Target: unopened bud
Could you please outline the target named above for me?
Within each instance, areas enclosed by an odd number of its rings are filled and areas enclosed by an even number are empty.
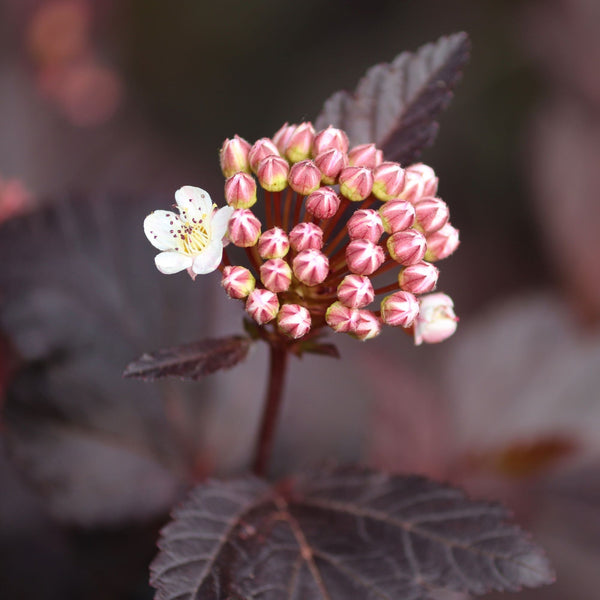
[[[382,205],[379,210],[384,228],[387,233],[394,233],[405,230],[412,226],[415,220],[415,210],[412,204],[404,200],[391,200]]]
[[[409,266],[401,270],[398,277],[399,286],[405,291],[411,292],[413,294],[422,294],[430,292],[435,288],[439,275],[439,271],[433,264],[423,261],[413,265]]]
[[[241,266],[231,266],[229,265],[223,268],[221,284],[230,298],[239,299],[244,298],[255,289],[255,278],[248,269]]]
[[[228,224],[228,236],[232,243],[239,247],[250,247],[255,245],[261,233],[261,224],[257,217],[248,209],[238,209],[233,212]]]
[[[291,136],[298,126],[295,124],[291,124],[291,125],[286,122],[273,136],[272,140],[278,149],[280,154],[283,156],[285,155],[285,151]]]
[[[265,158],[272,155],[279,156],[279,152],[276,146],[270,138],[261,138],[254,143],[249,151],[248,158],[251,169],[256,173],[260,162]]]
[[[323,253],[315,249],[308,249],[299,252],[293,260],[293,270],[294,274],[300,282],[308,286],[312,286],[320,284],[326,279],[329,272],[329,260]]]
[[[335,183],[342,169],[348,166],[348,162],[347,155],[339,150],[333,148],[317,155],[314,161],[321,172],[323,182],[330,185]]]
[[[441,199],[433,197],[425,197],[414,205],[416,216],[416,222],[419,228],[427,235],[438,230],[448,222],[449,216],[449,209],[447,204]]]
[[[398,198],[404,187],[406,178],[404,169],[396,162],[383,162],[375,168],[373,173],[374,177],[373,190],[373,194],[379,199],[383,201],[388,201]]]
[[[345,254],[346,260],[349,270],[353,273],[361,275],[371,275],[381,266],[385,259],[385,255],[383,249],[375,243],[365,239],[357,239],[351,241],[346,248]]]
[[[275,318],[279,310],[279,301],[276,294],[266,289],[256,288],[249,295],[246,302],[246,312],[260,325],[270,322]]]
[[[348,150],[349,142],[347,135],[343,130],[330,126],[319,132],[314,139],[312,149],[312,155],[315,157],[329,150],[334,149],[338,150],[345,154]]]
[[[450,337],[456,331],[458,319],[455,314],[453,308],[453,302],[451,298],[445,294],[441,293],[436,293],[421,297],[419,301],[420,307],[419,314],[414,325],[414,336],[416,345],[423,343],[438,343]]]
[[[339,333],[347,333],[354,330],[359,317],[359,310],[357,309],[348,307],[338,301],[329,306],[326,312],[325,319],[327,324],[335,331]]]
[[[279,330],[294,339],[298,339],[309,333],[311,326],[311,319],[309,311],[305,307],[295,304],[283,304],[277,316],[277,322]]]
[[[289,264],[284,260],[280,258],[273,258],[265,261],[260,267],[260,277],[263,284],[267,289],[275,293],[286,292],[289,288],[291,283],[292,273]]]
[[[257,171],[257,175],[260,185],[266,190],[272,192],[277,192],[281,191],[287,187],[287,179],[289,172],[289,166],[287,161],[279,156],[271,155],[264,158],[259,164]]]
[[[293,163],[305,160],[309,158],[311,154],[311,149],[315,135],[315,131],[311,122],[305,122],[298,125],[294,131],[289,137],[285,153],[286,157]]]
[[[422,183],[422,192],[424,197],[432,197],[436,195],[438,187],[438,179],[435,174],[433,168],[423,163],[418,163],[407,167],[407,171],[413,174],[420,176]]]
[[[374,337],[380,334],[382,325],[380,318],[372,312],[364,309],[358,311],[358,319],[352,331],[351,332],[353,336],[360,340],[365,341]]]
[[[415,320],[419,312],[419,303],[413,294],[405,291],[399,291],[384,298],[381,303],[381,316],[384,322],[391,326],[409,327]]]
[[[340,191],[345,197],[352,201],[361,201],[367,198],[371,194],[373,183],[373,174],[370,169],[363,167],[354,167],[350,166],[343,169],[339,175]]]
[[[323,246],[323,231],[317,224],[306,222],[302,222],[293,227],[289,234],[289,241],[292,247],[296,252],[300,252],[304,250],[311,249],[321,250]]]
[[[373,170],[377,164],[377,149],[375,144],[370,144],[364,144],[356,146],[349,151],[348,154],[349,165],[352,166],[365,167]]]
[[[239,172],[250,172],[250,168],[248,156],[251,145],[244,139],[236,135],[231,139],[226,139],[220,151],[220,163],[223,174],[227,178]]]
[[[287,235],[284,230],[278,227],[276,227],[263,232],[258,241],[258,251],[260,256],[264,259],[283,258],[289,252],[290,243]]]
[[[381,218],[377,211],[370,209],[361,209],[354,212],[348,221],[347,228],[350,239],[365,239],[374,243],[378,242],[384,230]]]
[[[303,195],[307,195],[319,188],[321,180],[321,172],[312,160],[302,160],[293,164],[290,170],[288,178],[290,187],[299,194]]]
[[[237,209],[250,208],[256,203],[257,199],[256,192],[257,188],[255,179],[248,173],[239,172],[235,174],[226,180],[224,193],[227,204]]]
[[[314,216],[321,219],[325,219],[333,217],[338,211],[341,201],[337,193],[331,187],[320,187],[309,195],[306,201],[306,211]]]
[[[368,277],[354,274],[350,274],[345,277],[339,285],[337,289],[337,297],[344,305],[353,308],[362,308],[371,303],[374,299],[374,292],[372,284]]]
[[[427,236],[427,250],[425,255],[425,259],[432,262],[446,258],[452,254],[458,247],[460,242],[459,237],[459,231],[448,223],[437,231]]]
[[[403,265],[412,265],[418,263],[424,258],[427,244],[424,236],[419,232],[414,229],[397,232],[390,236],[387,241],[387,247],[391,257],[397,262]]]

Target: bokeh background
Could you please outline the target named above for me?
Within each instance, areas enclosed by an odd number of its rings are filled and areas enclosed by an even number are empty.
[[[324,100],[338,89],[352,89],[368,67],[454,31],[468,31],[473,43],[472,60],[442,123],[436,144],[422,156],[440,174],[440,189],[463,240],[459,251],[443,264],[439,288],[453,296],[461,321],[456,337],[440,346],[415,349],[407,336],[389,330],[368,344],[338,339],[342,361],[310,356],[293,363],[272,468],[273,475],[288,473],[326,459],[360,461],[396,472],[418,472],[462,485],[474,496],[503,500],[547,550],[559,574],[555,586],[515,596],[530,599],[591,600],[600,588],[600,261],[600,4],[595,0],[387,0],[223,1],[97,0],[0,0],[0,304],[2,405],[0,471],[0,596],[15,599],[151,599],[146,575],[158,530],[188,486],[211,474],[236,475],[248,467],[262,399],[266,361],[263,348],[256,348],[245,364],[195,385],[122,381],[121,368],[145,350],[241,331],[241,308],[222,294],[216,274],[192,282],[184,275],[165,277],[156,272],[140,223],[149,210],[171,204],[174,190],[184,184],[201,185],[218,200],[223,184],[216,157],[223,139],[237,133],[250,140],[274,133],[282,123],[316,118]]]

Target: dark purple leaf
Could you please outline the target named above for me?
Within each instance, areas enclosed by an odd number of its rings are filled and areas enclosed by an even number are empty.
[[[438,127],[436,119],[449,102],[454,88],[469,57],[470,42],[467,34],[462,32],[441,38],[436,42],[423,46],[415,53],[404,52],[396,57],[393,62],[376,65],[369,69],[353,93],[342,91],[336,92],[325,103],[315,123],[318,129],[333,125],[346,131],[353,145],[373,142],[383,150],[386,159],[397,161],[404,165],[415,161],[422,150],[433,143]]]
[[[150,381],[170,376],[196,381],[219,370],[231,368],[246,358],[251,342],[249,338],[241,336],[230,336],[225,338],[213,339],[208,339],[193,343],[160,350],[150,353],[143,354],[139,359],[128,364],[124,372],[124,377],[144,379]]]
[[[151,584],[157,588],[156,600],[204,600],[260,598],[266,600],[377,598],[396,598],[406,600],[437,600],[493,590],[518,590],[522,586],[533,587],[552,582],[553,574],[544,554],[517,525],[506,523],[507,512],[499,506],[469,501],[461,491],[417,476],[396,477],[356,467],[342,467],[301,476],[272,487],[264,481],[250,477],[229,481],[211,481],[196,488],[186,502],[174,512],[173,521],[163,529],[159,545],[161,551],[151,566]]]

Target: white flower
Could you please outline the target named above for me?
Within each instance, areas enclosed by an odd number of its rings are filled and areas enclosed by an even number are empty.
[[[453,309],[453,302],[451,298],[445,294],[441,293],[435,293],[433,294],[424,295],[419,298],[420,310],[414,324],[414,336],[416,345],[423,343],[437,343],[443,341],[451,336],[456,331],[458,318],[456,316]]]
[[[155,263],[160,273],[171,274],[187,269],[192,277],[196,275],[209,273],[217,269],[222,259],[223,241],[233,209],[227,206],[217,210],[208,193],[200,188],[185,185],[174,193],[179,215],[170,211],[156,210],[144,219],[144,231],[148,239],[160,252],[155,258]]]

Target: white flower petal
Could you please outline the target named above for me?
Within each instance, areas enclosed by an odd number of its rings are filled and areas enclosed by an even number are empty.
[[[192,223],[194,219],[197,221],[204,218],[209,218],[213,211],[213,206],[209,193],[200,188],[192,186],[184,186],[176,191],[175,196],[176,203],[181,213],[181,218]]]
[[[206,274],[212,272],[217,269],[222,259],[223,246],[220,240],[214,239],[201,253],[194,257],[193,261],[192,270],[198,274]]]
[[[226,233],[229,221],[234,211],[233,207],[225,206],[216,211],[212,219],[211,226],[211,232],[213,240],[222,240]]]
[[[155,256],[155,263],[158,270],[164,274],[173,274],[181,271],[187,269],[192,266],[193,258],[175,251],[166,251],[168,252],[163,252]]]
[[[153,246],[162,251],[169,250],[174,250],[178,248],[179,244],[178,230],[180,230],[182,226],[179,216],[172,212],[161,210],[157,210],[145,217],[144,224],[144,233]]]

